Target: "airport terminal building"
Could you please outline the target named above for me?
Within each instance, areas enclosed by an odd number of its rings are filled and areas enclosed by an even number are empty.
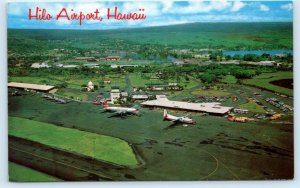
[[[21,89],[32,90],[42,92],[48,92],[53,89],[55,88],[55,86],[45,85],[38,84],[24,83],[13,82],[9,82],[8,85],[9,88],[14,88]]]
[[[152,100],[141,103],[143,106],[148,107],[153,107],[166,108],[179,110],[183,110],[190,111],[207,113],[215,115],[223,115],[229,112],[234,107],[229,107],[221,106],[221,104],[216,102],[206,103],[193,103],[178,101],[172,101],[168,99],[165,95],[158,95],[156,96],[157,100]]]

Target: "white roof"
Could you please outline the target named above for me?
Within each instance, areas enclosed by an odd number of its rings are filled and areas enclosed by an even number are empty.
[[[132,95],[132,98],[135,99],[148,99],[148,96],[146,95]]]
[[[54,88],[56,86],[44,85],[36,84],[24,83],[10,82],[9,84],[8,82],[8,87],[12,87],[19,88],[27,89],[40,90],[47,91]]]
[[[113,89],[112,88],[111,93],[119,93],[121,91],[118,89]]]
[[[203,112],[212,113],[222,114],[226,113],[232,109],[232,107],[225,107],[220,105],[220,103],[213,102],[211,103],[192,103],[177,101],[171,101],[166,98],[157,98],[159,99],[143,102],[142,105],[151,106],[162,107],[169,108],[173,108],[185,110],[199,111]]]

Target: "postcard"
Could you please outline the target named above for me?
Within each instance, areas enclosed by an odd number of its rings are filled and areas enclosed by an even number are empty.
[[[8,64],[8,122],[9,180],[13,182],[101,181],[154,181],[249,180],[285,180],[294,178],[294,140],[293,59],[293,1],[238,1],[223,0],[205,1],[137,1],[62,2],[7,2]]]

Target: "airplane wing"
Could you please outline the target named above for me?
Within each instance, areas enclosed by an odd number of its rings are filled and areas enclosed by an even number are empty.
[[[180,118],[185,118],[190,116],[192,114],[188,114],[182,117]]]
[[[179,118],[175,119],[169,122],[174,122],[175,123],[179,122],[182,118]]]
[[[127,111],[121,110],[117,111],[113,114],[115,114],[122,115],[127,113]]]

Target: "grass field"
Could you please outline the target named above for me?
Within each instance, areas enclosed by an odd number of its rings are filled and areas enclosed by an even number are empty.
[[[208,96],[214,96],[219,97],[223,96],[227,96],[231,93],[225,91],[217,90],[215,90],[211,89],[207,90],[198,89],[194,91],[193,90],[192,95]]]
[[[54,177],[32,169],[26,167],[12,162],[9,162],[9,179],[10,181],[21,182],[49,182],[62,181]]]
[[[264,73],[254,77],[255,78],[244,80],[243,83],[245,84],[254,86],[258,87],[272,91],[284,94],[291,96],[293,96],[293,90],[291,89],[286,88],[278,86],[269,83],[272,81],[284,79],[292,79],[293,77],[293,72],[276,72],[274,73]]]
[[[9,117],[9,135],[11,135],[22,138],[27,139],[57,148],[84,155],[98,159],[122,165],[135,166],[138,162],[132,149],[127,142],[117,138],[101,135],[93,133],[85,132],[74,129],[59,127],[52,124],[45,123],[16,117]]]
[[[251,112],[260,113],[264,113],[265,111],[262,106],[259,105],[252,101],[248,101],[250,102],[243,104],[239,106],[240,108],[249,110]]]
[[[237,78],[236,80],[235,76],[229,75],[225,75],[227,76],[224,76],[222,80],[221,81],[221,82],[229,84],[233,84],[237,83]]]
[[[82,92],[77,90],[71,89],[61,89],[56,92],[57,95],[66,97],[68,98],[72,98],[76,100],[87,101],[88,99],[88,93],[86,92]]]

